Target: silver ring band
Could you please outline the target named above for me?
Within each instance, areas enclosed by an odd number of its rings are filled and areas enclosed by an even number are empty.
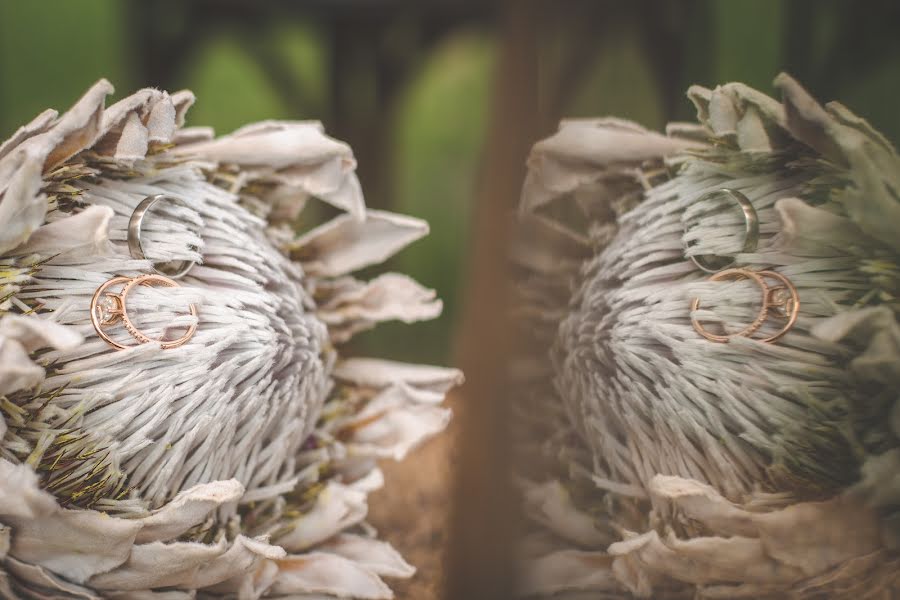
[[[741,253],[753,252],[757,249],[759,240],[759,222],[757,213],[749,199],[739,191],[727,188],[722,188],[703,195],[694,202],[700,202],[718,196],[724,195],[735,201],[740,207],[745,220],[745,237]],[[693,255],[687,256],[697,267],[706,272],[713,273],[719,272],[734,265],[736,259],[709,254],[710,255]],[[686,244],[685,249],[689,249]]]
[[[143,219],[147,211],[157,202],[161,200],[178,201],[177,199],[166,195],[159,194],[149,196],[143,199],[135,209],[130,218],[128,226],[127,239],[130,254],[135,259],[146,259],[142,246],[141,237],[141,228]],[[153,269],[158,273],[174,279],[182,277],[192,269],[196,262],[189,260],[153,263]],[[171,265],[171,270],[159,268],[163,265]]]

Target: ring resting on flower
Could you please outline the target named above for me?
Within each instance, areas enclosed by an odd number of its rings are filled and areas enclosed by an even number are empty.
[[[726,343],[733,337],[746,337],[767,343],[776,341],[788,332],[796,322],[799,313],[800,301],[797,289],[787,277],[774,271],[754,271],[738,268],[721,271],[712,275],[708,281],[751,279],[762,289],[762,304],[756,318],[752,323],[736,333],[715,334],[705,329],[698,319],[691,317],[692,326],[702,337],[715,342]],[[751,338],[766,323],[770,316],[783,321],[783,326],[774,333],[763,338]],[[691,304],[691,312],[700,309],[700,298],[694,298]],[[770,286],[767,280],[775,279],[777,283]]]
[[[175,348],[185,344],[195,333],[197,326],[196,322],[190,324],[185,332],[181,337],[171,340],[151,338],[137,328],[128,313],[127,298],[130,292],[140,285],[148,287],[160,286],[171,287],[181,287],[174,279],[156,274],[149,274],[135,277],[116,276],[102,284],[94,293],[90,306],[91,321],[99,337],[117,349],[124,349],[131,347],[113,339],[106,330],[110,327],[120,322],[131,336],[140,344],[158,341],[163,349]],[[195,304],[189,304],[189,313],[194,317],[198,316]],[[124,287],[117,293],[108,290],[120,285]]]
[[[749,199],[741,192],[728,188],[722,188],[705,194],[695,201],[699,203],[719,197],[730,199],[737,203],[741,210],[744,221],[744,241],[740,253],[749,253],[757,250],[759,239],[759,219],[755,209]],[[687,257],[699,268],[709,273],[715,273],[735,265],[736,259],[722,256],[694,254]],[[685,250],[689,249],[692,245],[686,244]]]
[[[134,258],[141,259],[146,258],[143,248],[141,237],[143,218],[153,205],[162,200],[177,202],[175,198],[161,194],[146,196],[136,207],[129,220],[127,235],[127,241],[130,253]],[[195,263],[189,260],[174,261],[153,263],[152,267],[157,273],[175,279],[180,278],[189,272],[193,267]]]

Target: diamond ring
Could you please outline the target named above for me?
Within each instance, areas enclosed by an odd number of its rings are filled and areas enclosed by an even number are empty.
[[[117,349],[125,349],[131,346],[118,342],[110,336],[108,329],[120,322],[131,336],[140,344],[154,342],[159,342],[162,349],[174,348],[184,344],[192,337],[197,328],[196,322],[189,325],[186,332],[180,337],[175,339],[155,339],[148,336],[137,328],[128,314],[127,297],[134,288],[140,285],[148,287],[162,286],[167,287],[180,287],[179,283],[168,277],[152,274],[135,277],[116,276],[105,282],[95,292],[90,303],[90,315],[92,323],[99,337]],[[189,304],[189,315],[198,316],[195,304]],[[111,290],[121,285],[121,290],[117,292]]]

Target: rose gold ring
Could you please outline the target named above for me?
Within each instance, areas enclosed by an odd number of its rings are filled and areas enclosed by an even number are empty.
[[[773,342],[785,335],[796,323],[799,313],[800,303],[799,294],[793,283],[785,276],[774,271],[757,271],[758,275],[765,279],[770,278],[778,280],[782,284],[766,288],[765,306],[775,318],[785,321],[781,329],[768,337],[761,339],[762,342]]]
[[[738,332],[727,334],[716,334],[706,330],[698,319],[691,317],[692,326],[702,337],[715,342],[726,343],[733,337],[746,337],[767,343],[773,342],[785,335],[795,324],[799,313],[800,301],[797,289],[787,277],[774,271],[760,271],[756,272],[745,269],[728,269],[712,275],[708,281],[752,279],[761,289],[761,306],[756,318],[753,322]],[[781,329],[764,338],[751,338],[766,322],[770,316],[786,322]],[[694,298],[691,304],[691,312],[700,309],[700,298]],[[775,279],[780,283],[771,287],[766,283],[766,279]]]
[[[131,278],[122,276],[114,277],[101,285],[94,293],[90,306],[91,321],[99,337],[112,346],[118,349],[124,349],[131,347],[114,340],[105,329],[120,321],[131,336],[140,343],[159,342],[162,349],[174,348],[184,344],[192,337],[197,328],[196,322],[191,324],[182,336],[173,340],[157,339],[151,338],[138,329],[128,315],[126,299],[129,293],[138,285],[150,287],[157,285],[169,287],[181,287],[174,279],[156,274],[149,274]],[[197,310],[195,304],[189,304],[189,311],[192,316],[197,317]],[[107,290],[118,285],[124,285],[118,294]]]

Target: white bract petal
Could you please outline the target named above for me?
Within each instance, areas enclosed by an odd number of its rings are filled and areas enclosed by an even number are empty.
[[[305,269],[312,275],[335,277],[382,262],[409,244],[428,234],[428,225],[423,220],[378,210],[366,210],[365,219],[361,221],[350,215],[339,216],[307,233],[290,244],[289,249],[297,253]]]
[[[320,594],[342,598],[357,598],[361,600],[388,600],[394,597],[392,592],[376,574],[352,561],[337,555],[321,552],[312,552],[301,556],[290,556],[278,562],[279,572],[270,592],[276,595]]]
[[[184,543],[166,543],[158,542],[136,545],[131,549],[126,561],[115,569],[95,575],[88,581],[89,585],[97,589],[132,590],[141,590],[159,587],[195,587],[200,568],[212,564],[226,553],[228,546],[225,538],[214,544]]]
[[[289,533],[274,539],[273,542],[291,552],[296,552],[307,549],[330,538],[341,531],[359,523],[364,519],[368,511],[365,493],[335,482],[329,482],[316,498],[315,506],[308,512],[291,523]]]
[[[334,372],[336,378],[358,385],[382,388],[398,383],[408,384],[411,388],[431,390],[440,393],[444,393],[454,386],[462,384],[463,378],[459,370],[427,365],[412,364],[373,358],[349,358],[337,363]]]
[[[524,564],[519,574],[518,590],[523,596],[536,595],[550,595],[562,592],[580,591],[601,592],[614,592],[620,590],[619,583],[613,576],[610,569],[612,560],[606,553],[571,550],[562,550],[547,554],[539,558],[531,560]]]
[[[319,550],[335,554],[351,560],[374,573],[381,576],[392,577],[410,577],[415,573],[416,569],[405,561],[399,553],[388,543],[371,538],[352,534],[339,534],[316,548]]]
[[[236,480],[229,480],[200,484],[180,493],[170,502],[149,516],[140,520],[142,527],[136,537],[136,543],[145,543],[153,541],[166,541],[176,538],[192,527],[204,521],[213,510],[224,504],[234,502],[240,499],[244,492],[244,487]]]

